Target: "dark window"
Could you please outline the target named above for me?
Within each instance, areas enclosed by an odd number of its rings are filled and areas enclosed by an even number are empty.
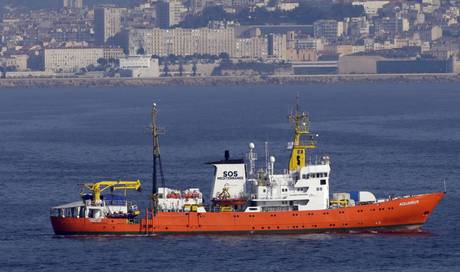
[[[320,181],[321,186],[322,185],[326,185],[326,181],[327,180],[323,179],[321,180]]]

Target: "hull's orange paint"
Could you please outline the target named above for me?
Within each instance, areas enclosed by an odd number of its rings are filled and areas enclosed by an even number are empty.
[[[313,232],[360,229],[397,229],[409,227],[417,228],[424,224],[445,193],[440,192],[390,200],[379,203],[342,208],[312,211],[290,211],[268,212],[209,212],[205,213],[187,212],[159,212],[153,217],[142,218],[138,223],[130,223],[128,219],[114,218],[106,218],[96,221],[85,218],[73,218],[51,217],[51,223],[56,234],[140,234],[195,233],[240,233],[263,232],[285,232],[289,233],[306,232]]]

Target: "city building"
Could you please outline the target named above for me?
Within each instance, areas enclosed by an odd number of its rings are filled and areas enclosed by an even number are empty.
[[[455,68],[454,67],[454,58],[450,58],[446,60],[430,59],[399,59],[391,60],[391,59],[379,61],[377,63],[377,73],[382,74],[402,74],[425,73],[453,73]]]
[[[349,7],[339,11],[331,11],[335,20],[323,19],[307,25],[290,22],[296,18],[285,18],[304,6],[305,0],[280,0],[274,1],[256,0],[141,0],[126,8],[120,8],[124,1],[117,1],[111,5],[91,6],[106,1],[86,0],[52,0],[60,5],[61,9],[40,9],[14,8],[5,10],[0,21],[0,67],[15,76],[30,75],[29,71],[42,70],[45,64],[47,71],[73,72],[92,64],[97,65],[98,57],[110,60],[112,71],[97,71],[100,76],[116,76],[115,59],[123,59],[128,55],[138,55],[147,57],[186,56],[195,55],[193,59],[202,59],[203,65],[222,53],[221,57],[230,56],[230,62],[257,62],[281,65],[285,61],[297,64],[294,72],[309,73],[320,71],[330,73],[338,66],[348,73],[377,73],[377,67],[382,67],[380,72],[392,70],[400,64],[413,70],[414,65],[428,65],[432,62],[394,62],[377,65],[379,56],[391,58],[410,58],[398,54],[406,48],[417,48],[417,56],[443,60],[457,56],[460,49],[460,0],[443,1],[435,0],[408,1],[394,0],[346,0],[320,1],[323,8],[332,7],[331,3],[340,3]],[[200,63],[186,63],[167,63],[169,75],[186,75],[209,74],[210,68],[203,72],[199,71]],[[204,9],[213,6],[222,7],[229,17],[219,13],[210,22],[200,20]],[[207,27],[183,28],[181,24],[187,15],[187,26],[207,23]],[[266,12],[276,19],[272,22],[260,16]],[[393,52],[395,56],[383,55],[382,51]],[[226,71],[237,70],[242,67],[228,67]],[[341,65],[322,62],[329,61],[337,63],[340,57]],[[84,4],[88,4],[88,8],[82,8]],[[44,75],[52,72],[42,71]],[[441,64],[434,62],[433,67]],[[231,16],[237,21],[230,21]],[[311,64],[317,60],[319,64]],[[243,13],[237,14],[243,8]]]
[[[120,62],[119,68],[126,71],[126,75],[130,77],[137,78],[148,78],[159,77],[160,73],[159,62],[157,58],[154,58],[142,56],[128,56],[119,60]]]
[[[402,18],[392,17],[382,17],[384,18],[380,18],[376,19],[375,26],[375,30],[376,34],[381,35],[387,35],[391,37],[393,37],[398,34],[400,34],[406,29],[404,26],[404,21]]]
[[[335,41],[339,38],[338,37],[342,35],[343,31],[343,24],[341,28],[338,21],[334,20],[319,20],[314,22],[314,37],[317,38],[323,38],[330,42]]]
[[[161,0],[156,3],[157,25],[161,28],[168,28],[174,26],[178,24],[182,21],[186,14],[188,10],[183,4],[182,0]]]
[[[352,5],[359,6],[363,6],[366,15],[371,16],[377,16],[378,14],[379,9],[383,8],[386,4],[390,3],[390,1],[354,1],[353,0]]]
[[[19,71],[23,71],[27,70],[28,66],[27,68],[28,55],[20,54],[22,55],[11,55],[7,57],[0,57],[0,67],[3,67],[9,70]]]
[[[122,8],[112,7],[99,7],[94,10],[94,17],[95,21],[94,25],[95,35],[95,41],[96,45],[102,46],[106,44],[111,45],[115,45],[121,43],[118,36],[121,32],[122,26],[122,13],[126,10]]]
[[[267,50],[268,48],[268,42],[266,38],[262,37],[255,36],[248,38],[242,38],[236,39],[235,54],[237,58],[260,58],[262,59],[267,58],[268,54]]]
[[[406,58],[387,58],[382,56],[372,55],[352,55],[348,56],[342,56],[339,60],[339,74],[402,74],[425,73],[453,73],[455,70],[455,58],[444,59],[440,60],[441,59]]]
[[[206,7],[207,3],[207,0],[190,0],[190,12],[193,14],[198,14],[202,12]]]
[[[227,27],[223,28],[207,28],[189,29],[177,28],[171,29],[149,28],[139,28],[131,29],[128,34],[128,42],[126,48],[130,55],[155,55],[159,56],[176,55],[184,56],[188,55],[199,54],[219,55],[221,53],[227,53],[231,57],[235,56],[235,48],[236,44],[234,27]]]
[[[65,8],[83,8],[83,0],[61,0],[62,2],[62,7]]]
[[[97,60],[104,57],[104,52],[103,48],[45,48],[43,53],[44,59],[44,67],[45,71],[60,72],[75,72],[92,64],[95,65],[97,64]]]
[[[304,48],[306,49],[300,49],[292,48],[287,50],[287,60],[296,62],[299,61],[303,61],[301,62],[308,61],[317,61],[318,59],[318,52],[314,49],[310,49]]]
[[[300,6],[300,3],[296,0],[287,0],[278,2],[277,7],[279,10],[286,11],[290,11],[295,9]]]
[[[424,24],[422,25],[417,25],[417,26],[413,28],[413,40],[419,40],[423,42],[427,42],[435,41],[443,37],[443,31],[441,27],[436,25],[430,25]]]
[[[385,59],[381,56],[377,56],[363,55],[365,56],[357,55],[344,55],[339,58],[338,67],[339,74],[377,74],[377,61]]]
[[[103,48],[103,58],[106,59],[118,59],[123,58],[126,56],[123,50],[123,48],[115,47],[110,47],[106,48]]]
[[[348,36],[352,38],[360,38],[369,36],[370,32],[370,22],[368,21],[366,17],[353,17],[355,18],[350,18],[348,22],[347,23],[348,28],[347,31]]]
[[[299,49],[314,49],[317,51],[323,50],[324,48],[324,43],[322,38],[304,37],[300,37],[295,40],[295,44],[294,48]]]
[[[268,56],[278,59],[282,59],[283,60],[287,59],[287,38],[286,34],[271,34],[269,35],[268,36]]]

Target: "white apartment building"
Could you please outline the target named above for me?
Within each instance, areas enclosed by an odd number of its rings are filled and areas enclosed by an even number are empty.
[[[241,38],[236,40],[236,46],[235,53],[236,57],[241,58],[266,58],[268,55],[268,42],[266,38],[262,37],[253,37],[249,38]]]
[[[13,67],[17,71],[23,71],[27,70],[27,67],[28,55],[22,54],[24,55],[12,55],[8,57],[0,57],[0,66],[7,67]]]
[[[95,24],[94,23],[95,34],[95,40],[96,44],[100,45],[109,44],[117,44],[116,35],[121,32],[122,20],[122,15],[125,10],[124,8],[110,7],[99,7],[94,10]]]
[[[83,8],[83,0],[62,0],[62,7],[65,8]]]
[[[378,1],[353,1],[352,4],[358,6],[358,5],[363,6],[366,15],[371,16],[377,16],[378,14],[378,10],[382,8],[383,8],[383,6],[391,2],[389,1],[380,1],[376,0]]]
[[[161,0],[156,3],[156,12],[157,16],[158,24],[161,28],[168,28],[174,26],[178,24],[182,21],[186,14],[188,10],[184,5],[182,0]]]
[[[235,32],[233,27],[225,28],[210,28],[188,29],[177,28],[171,29],[148,28],[146,29],[133,29],[129,31],[127,48],[131,56],[142,53],[146,55],[166,56],[170,54],[181,55],[205,54],[218,55],[223,52],[227,53],[231,56],[235,56]]]
[[[97,60],[104,57],[104,52],[103,48],[58,48],[54,49],[52,48],[44,49],[44,65],[45,71],[58,72],[75,72],[82,68],[86,67],[91,64],[97,64]]]
[[[286,34],[270,34],[268,38],[268,55],[271,57],[278,59],[287,59],[287,38]]]

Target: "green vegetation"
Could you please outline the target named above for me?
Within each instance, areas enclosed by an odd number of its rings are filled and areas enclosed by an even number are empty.
[[[6,78],[6,74],[9,72],[15,72],[17,70],[15,66],[0,66],[0,78]]]
[[[279,10],[273,11],[269,11],[264,8],[257,8],[253,10],[245,9],[235,14],[228,13],[220,6],[212,6],[205,9],[202,14],[196,15],[188,15],[179,26],[187,28],[206,27],[210,21],[236,21],[243,25],[259,25],[268,24],[272,25],[287,24],[312,24],[314,21],[322,19],[335,19],[339,20],[345,17],[355,17],[365,15],[362,6],[354,6],[350,4],[313,5],[306,3],[291,11],[283,11]]]
[[[218,60],[225,61],[223,62],[227,62],[229,61],[229,57],[228,53],[220,53],[219,55],[203,54],[199,54],[197,53],[192,55],[182,56],[171,54],[167,56],[164,56],[160,57],[156,55],[151,56],[154,58],[158,58],[159,60],[159,65],[170,64],[193,63],[197,63],[195,62],[199,61],[202,63],[214,63]]]
[[[97,61],[97,65],[91,64],[84,68],[81,68],[78,74],[84,74],[88,72],[104,72],[105,77],[106,76],[114,76],[119,70],[119,59],[109,58],[110,59],[100,58]]]

